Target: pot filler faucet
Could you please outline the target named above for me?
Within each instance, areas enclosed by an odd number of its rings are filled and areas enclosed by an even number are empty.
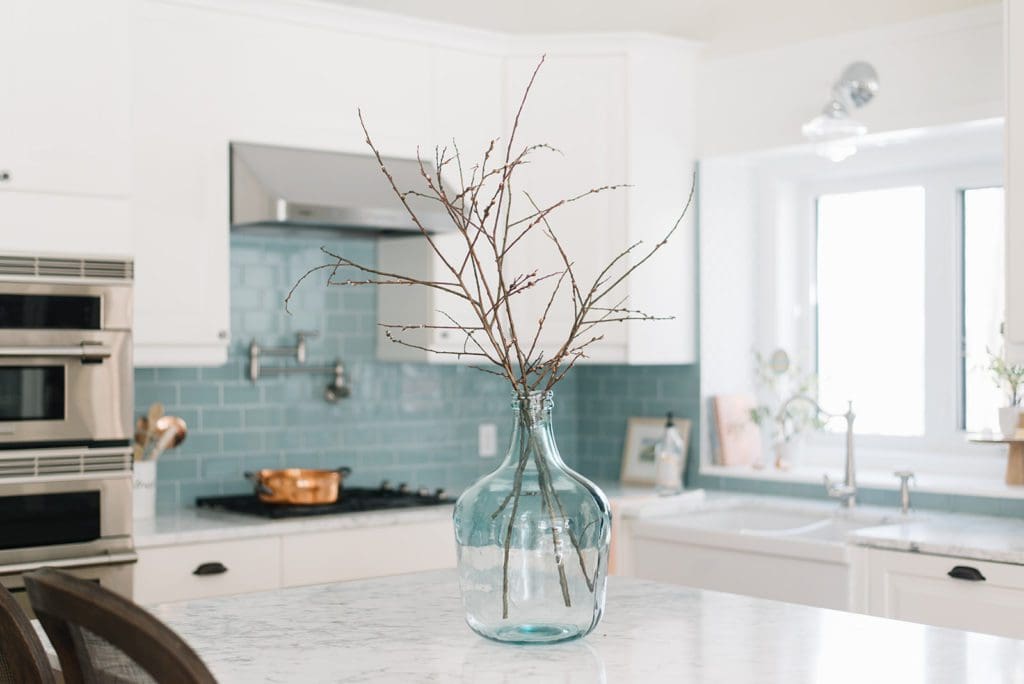
[[[817,413],[829,419],[840,417],[844,418],[846,422],[846,447],[845,476],[843,484],[839,485],[831,481],[827,474],[824,477],[824,484],[829,497],[841,499],[841,505],[847,508],[855,507],[857,490],[854,460],[853,435],[853,426],[855,415],[852,408],[852,401],[848,402],[847,412],[839,414],[831,413],[824,410],[812,397],[801,394],[792,397],[783,403],[777,415],[776,419],[781,425],[784,421],[789,407],[792,403],[799,401],[805,401],[811,404]]]

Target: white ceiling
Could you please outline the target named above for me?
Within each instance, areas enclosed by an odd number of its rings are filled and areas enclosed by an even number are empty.
[[[517,33],[632,31],[659,33],[706,42],[709,52],[721,54],[759,49],[792,42],[998,3],[1001,0],[501,0],[330,0],[342,4],[490,30]]]

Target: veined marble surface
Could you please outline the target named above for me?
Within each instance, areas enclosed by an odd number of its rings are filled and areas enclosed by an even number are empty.
[[[911,520],[899,524],[864,529],[854,532],[848,537],[849,541],[859,545],[885,549],[916,552],[1007,563],[1024,564],[1024,520],[952,514],[936,514],[920,520]]]
[[[150,519],[135,519],[134,524],[135,547],[140,548],[280,535],[294,533],[403,524],[451,518],[453,505],[440,505],[416,508],[347,513],[276,520],[211,509],[184,508],[169,512],[162,512]],[[600,485],[608,496],[630,501],[658,500],[653,488],[604,482]]]
[[[827,543],[842,543],[886,549],[933,554],[1024,565],[1024,520],[1000,517],[929,511],[912,511],[905,517],[897,509],[874,506],[858,506],[851,510],[842,509],[834,502],[709,491],[700,499],[694,491],[678,498],[677,509],[669,513],[649,504],[632,516],[639,519],[634,525],[635,530],[707,530],[708,541],[725,532],[720,526],[702,527],[700,513],[733,508],[752,507],[778,513],[804,513],[835,521],[838,534],[831,542],[821,533],[808,540],[798,535],[782,537],[764,536],[765,552],[770,553],[784,542],[811,542],[819,547]],[[801,555],[790,548],[789,555]]]
[[[629,682],[744,683],[893,682],[923,684],[1024,681],[1024,642],[854,614],[618,577],[610,578],[606,616],[596,630],[584,639],[552,645],[518,646],[490,642],[472,633],[465,624],[454,570],[377,579],[161,605],[152,610],[193,646],[220,682],[460,682],[487,683],[549,682],[580,683]]]
[[[835,503],[791,498],[692,490],[675,497],[659,497],[647,488],[618,486],[601,483],[610,498],[617,516],[641,518],[648,525],[669,524],[675,519],[696,511],[717,509],[746,504],[783,511],[817,512],[826,517],[888,517],[884,525],[863,527],[846,535],[847,543],[886,549],[918,552],[1024,565],[1024,520],[937,512],[913,513],[903,521],[895,509],[859,506],[853,513],[841,511]],[[343,514],[283,520],[273,520],[213,510],[188,508],[135,521],[135,544],[137,548],[238,539],[325,530],[394,525],[451,518],[452,505]]]
[[[277,520],[207,509],[185,508],[169,513],[160,513],[150,519],[135,519],[134,524],[134,539],[136,548],[141,548],[281,535],[296,533],[365,527],[386,526],[452,518],[453,504],[412,508],[349,513]]]

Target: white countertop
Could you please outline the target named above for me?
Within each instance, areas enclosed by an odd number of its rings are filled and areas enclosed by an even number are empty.
[[[136,548],[142,548],[292,534],[306,532],[394,525],[452,518],[453,504],[434,506],[282,519],[271,519],[215,510],[187,508],[168,513],[159,513],[154,518],[134,520],[134,539]]]
[[[933,554],[1024,565],[1024,520],[1004,518],[950,514],[936,514],[888,526],[861,529],[850,534],[847,540],[858,545],[876,548]]]
[[[393,525],[452,518],[453,504],[413,508],[325,515],[277,520],[210,509],[184,508],[169,512],[162,512],[151,518],[134,520],[134,539],[136,548],[142,548],[291,534],[305,532]],[[632,501],[658,498],[652,488],[614,483],[601,483],[606,495]]]
[[[825,545],[854,545],[1024,565],[1024,520],[1011,518],[930,511],[912,511],[905,517],[896,509],[876,506],[858,506],[851,510],[844,509],[834,502],[709,491],[699,498],[692,492],[681,498],[675,511],[663,514],[648,506],[654,514],[635,515],[634,530],[650,535],[670,538],[681,535],[690,541],[699,540],[699,533],[705,533],[710,544],[724,532],[740,532],[740,530],[725,530],[720,525],[706,526],[701,519],[708,512],[738,507],[752,507],[780,513],[800,513],[832,519],[836,535],[833,540],[819,533],[811,538],[765,535],[761,537],[750,534],[747,545],[753,547],[759,541],[767,554],[786,543],[788,555],[800,556],[800,544],[816,547],[813,556],[824,560]],[[836,561],[846,556],[842,549],[832,549]]]
[[[582,682],[729,682],[898,682],[917,683],[1021,681],[1024,642],[872,617],[617,577],[610,578],[606,616],[594,632],[584,639],[552,645],[516,646],[490,642],[472,633],[465,624],[454,570],[298,588],[156,606],[152,611],[192,645],[220,682]]]
[[[1024,520],[928,511],[914,512],[904,520],[894,508],[859,507],[853,511],[853,517],[885,515],[888,519],[884,525],[865,527],[849,533],[846,537],[847,543],[885,549],[926,553],[1024,565]],[[452,518],[452,504],[428,507],[274,520],[214,510],[188,508],[135,521],[135,547],[141,548],[292,534],[305,532],[393,525]],[[734,502],[751,502],[781,510],[814,511],[824,514],[847,515],[834,503],[801,499],[694,490],[677,497],[659,498],[650,489],[602,484],[618,512],[628,516],[642,517],[648,526],[656,526],[695,511],[719,508]]]

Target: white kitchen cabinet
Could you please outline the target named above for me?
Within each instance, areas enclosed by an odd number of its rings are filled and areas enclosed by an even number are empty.
[[[229,337],[229,297],[230,279],[228,205],[228,140],[223,126],[229,79],[224,47],[233,38],[212,12],[167,3],[140,2],[135,26],[133,83],[135,110],[133,142],[136,176],[133,204],[135,227],[134,253],[136,257],[135,360],[136,366],[213,365],[225,362]]]
[[[446,520],[369,528],[359,528],[286,536],[282,538],[282,587],[342,581],[439,569],[454,568],[456,564],[456,553],[451,521]]]
[[[457,144],[465,173],[481,161],[490,141],[501,134],[502,108],[502,60],[499,56],[439,48],[434,55],[435,82],[439,85],[432,98],[432,129],[428,140],[433,144],[451,149]],[[451,325],[447,315],[464,324],[473,324],[473,312],[465,301],[450,295],[420,288],[387,286],[378,288],[377,296],[379,321],[383,323]],[[420,234],[405,237],[387,237],[377,240],[377,264],[381,270],[432,279],[450,279],[447,269]],[[403,341],[423,347],[447,351],[461,351],[466,337],[457,331],[420,329],[395,334]],[[448,362],[456,361],[454,357],[431,354],[395,343],[387,338],[383,328],[378,328],[377,355],[382,360]],[[435,240],[452,262],[465,254],[465,241],[458,233],[452,232],[434,236]],[[452,188],[459,183],[457,167],[449,166],[445,175]],[[395,152],[408,157],[414,146]],[[428,144],[424,156],[433,159],[433,151]],[[462,361],[472,361],[472,357],[464,357]]]
[[[1006,252],[1006,321],[1005,328],[1007,355],[1013,362],[1024,363],[1024,268],[1020,268],[1024,261],[1024,8],[1021,4],[1007,1],[1004,5],[1005,11],[1004,38],[1006,93],[1005,156]]]
[[[227,13],[192,3],[146,2],[141,4],[135,37],[134,91],[136,118],[133,146],[137,179],[134,202],[136,233],[136,365],[213,365],[225,362],[230,341],[229,183],[228,178],[229,144],[234,141],[367,153],[356,110],[362,107],[375,140],[385,154],[415,155],[416,146],[432,139],[432,47],[421,42],[362,35],[353,27],[344,25],[342,11],[261,3],[249,10],[239,5]],[[283,274],[284,278],[297,279],[302,271]],[[282,308],[267,313],[286,315]]]
[[[875,615],[943,627],[990,633],[1019,639],[1024,638],[1024,566],[907,552],[867,549],[864,555],[868,613]],[[958,572],[963,574],[975,572],[982,578],[975,581],[948,576],[955,567],[969,568]]]
[[[0,73],[0,90],[3,94],[3,105],[0,109],[0,168],[8,171],[10,178],[0,184],[3,191],[81,195],[126,196],[130,190],[130,47],[129,40],[131,4],[128,0],[101,0],[85,3],[69,0],[5,0],[0,9],[0,43],[4,49],[4,63]]]
[[[598,194],[551,213],[551,224],[572,260],[581,286],[589,286],[608,263],[638,240],[644,242],[633,252],[637,260],[667,232],[685,203],[691,184],[694,159],[692,89],[694,55],[689,44],[661,39],[625,40],[613,39],[520,40],[502,62],[500,128],[508,135],[527,82],[542,53],[548,53],[520,120],[514,154],[527,144],[546,143],[559,150],[534,152],[534,162],[517,170],[514,216],[532,212],[521,191],[528,190],[541,207],[606,184],[629,183],[637,187]],[[588,349],[590,363],[685,364],[695,360],[695,239],[692,218],[684,222],[667,246],[602,303],[607,306],[624,306],[673,320],[606,325],[599,331],[604,336]],[[404,289],[378,299],[379,319],[385,323],[449,323],[435,312],[441,309],[463,323],[466,307],[449,297],[428,292],[412,294]],[[409,269],[424,277],[447,280],[444,265],[413,237],[406,244],[382,243],[378,257],[384,265]],[[556,272],[562,265],[557,252],[540,230],[534,230],[507,262],[506,277],[537,270],[540,275]],[[517,333],[529,341],[546,306],[551,291],[545,286],[524,291],[515,300]],[[548,355],[563,341],[573,318],[569,301],[561,296],[549,313],[538,347]],[[380,331],[378,350],[380,359],[454,361],[454,356],[439,356],[389,343]],[[407,341],[449,351],[462,347],[459,335],[451,331],[415,331]],[[444,236],[441,241],[456,250],[457,237]],[[633,262],[623,259],[618,274]]]
[[[520,120],[514,152],[529,144],[549,144],[560,152],[536,151],[532,162],[517,169],[518,182],[513,200],[514,215],[529,214],[534,210],[521,194],[528,191],[541,208],[595,187],[628,182],[627,157],[628,137],[626,109],[628,94],[626,53],[596,54],[562,52],[548,55],[535,80]],[[600,193],[556,210],[549,215],[549,223],[573,262],[577,280],[585,290],[598,276],[603,267],[627,247],[627,190]],[[536,228],[525,238],[509,263],[512,275],[534,271],[543,276],[561,270],[563,263],[551,240]],[[531,51],[506,59],[504,129],[510,132],[523,91],[538,61],[538,54]],[[538,347],[549,358],[565,340],[573,317],[569,297],[558,297],[544,324]],[[554,286],[552,281],[516,296],[516,328],[532,336]],[[594,360],[627,361],[627,328],[617,323],[593,331],[605,336],[587,350]],[[612,307],[629,292],[621,287],[602,303]]]
[[[138,549],[138,561],[134,570],[133,601],[142,604],[151,604],[273,589],[280,587],[280,539],[276,537],[186,544]]]
[[[72,0],[7,0],[0,4],[0,41],[5,61],[0,71],[0,223],[0,250],[7,252],[81,254],[124,257],[131,254],[131,215],[128,199],[131,189],[131,152],[130,49],[131,3],[127,0],[100,0],[86,4]]]
[[[550,54],[524,118],[520,141],[548,141],[564,150],[525,174],[540,202],[608,182],[635,183],[629,194],[605,195],[566,210],[556,227],[586,275],[637,239],[657,240],[686,198],[692,166],[692,48],[679,41],[650,38],[518,38],[384,20],[338,7],[280,2],[140,0],[9,0],[0,4],[0,43],[6,47],[0,78],[0,168],[9,174],[0,184],[0,251],[85,253],[135,258],[135,362],[136,366],[215,365],[225,362],[230,341],[230,296],[228,144],[237,141],[354,152],[367,151],[355,112],[361,107],[376,142],[386,155],[413,156],[417,148],[457,139],[468,158],[479,158],[488,140],[506,131],[529,71],[542,51]],[[623,291],[632,307],[675,318],[668,322],[610,327],[591,353],[595,362],[676,363],[694,361],[694,252],[690,224]],[[441,322],[439,308],[462,318],[458,303],[430,298],[414,301],[382,294],[381,319],[388,322]],[[542,346],[550,346],[568,322],[566,309],[554,312]],[[523,318],[536,320],[544,298],[530,291],[523,296]],[[381,344],[381,359],[422,359],[423,353]],[[546,256],[511,265],[520,271],[557,266],[547,245]],[[402,246],[397,242],[382,242],[381,260]],[[457,340],[430,340],[455,349]],[[455,235],[440,240],[457,250]]]
[[[846,610],[849,604],[850,568],[846,562],[831,562],[771,553],[758,553],[719,546],[680,543],[640,533],[630,539],[631,559],[629,564],[632,576],[650,580],[827,608]]]
[[[134,578],[133,599],[138,603],[151,604],[268,590],[285,587],[334,582],[431,570],[456,568],[456,551],[450,516],[443,513],[437,518],[417,519],[410,520],[364,521],[354,526],[331,528],[331,519],[325,518],[313,521],[312,529],[305,528],[303,523],[270,523],[254,537],[234,536],[229,527],[221,530],[222,539],[196,538],[174,534],[166,541],[141,538]],[[241,531],[252,534],[252,526],[245,525]],[[348,522],[344,517],[336,520]]]

